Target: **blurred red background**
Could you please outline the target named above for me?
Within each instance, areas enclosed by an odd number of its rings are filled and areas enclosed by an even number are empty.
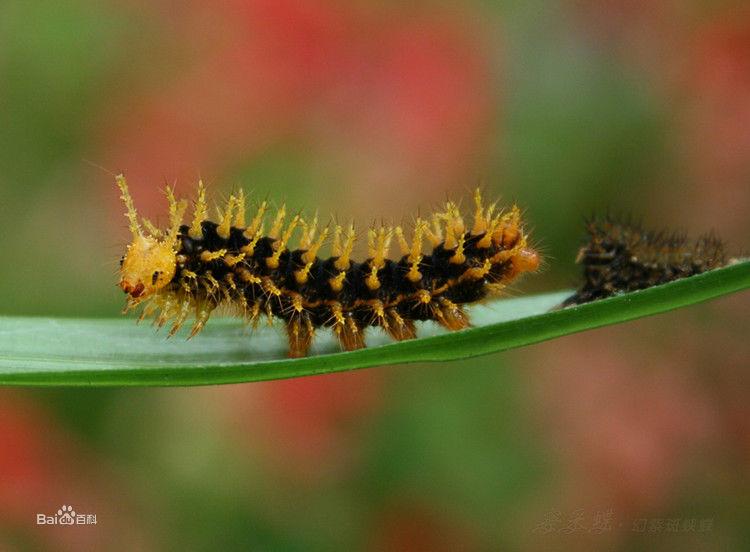
[[[74,2],[8,3],[0,30],[0,199],[8,229],[0,238],[7,262],[0,270],[3,314],[114,316],[121,300],[110,276],[127,235],[110,172],[125,171],[142,212],[158,220],[163,208],[159,187],[172,182],[188,196],[201,176],[218,195],[240,185],[261,196],[368,224],[375,216],[408,221],[415,212],[483,182],[491,192],[525,207],[537,240],[547,253],[549,270],[522,287],[528,292],[572,286],[582,216],[599,208],[633,212],[656,225],[672,225],[695,234],[715,228],[739,252],[750,230],[750,12],[738,3],[640,1],[417,4],[318,1]],[[707,305],[499,355],[459,363],[372,369],[348,374],[207,389],[131,390],[3,390],[0,403],[0,548],[61,550],[198,548],[419,550],[738,549],[750,538],[747,320],[748,296],[735,296]],[[36,527],[36,514],[55,512],[63,503],[98,515],[96,527]],[[611,511],[611,522],[598,532],[595,520]]]

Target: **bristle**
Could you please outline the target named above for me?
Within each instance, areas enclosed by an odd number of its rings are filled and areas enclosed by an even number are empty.
[[[269,237],[273,239],[278,239],[282,229],[286,215],[286,206],[284,203],[278,210],[270,231],[269,232]],[[300,220],[296,216],[296,221]]]
[[[266,258],[266,264],[268,268],[273,269],[278,268],[281,255],[285,252],[288,243],[293,233],[300,221],[300,216],[296,215],[289,224],[280,239],[276,240],[274,244],[275,251],[271,256]],[[283,206],[276,218],[275,226],[278,223],[280,225],[284,218],[285,212]],[[278,235],[279,229],[275,233],[272,229],[270,236],[273,237]]]
[[[432,230],[429,226],[425,225],[425,230],[427,233],[428,238],[432,243],[432,247],[437,247],[444,239],[441,225],[441,221],[439,213],[434,213],[431,218],[432,226]]]
[[[187,201],[183,199],[184,200],[177,201],[174,195],[174,190],[167,186],[165,193],[168,201],[170,226],[168,233],[169,238],[174,242],[174,246],[176,247],[176,243],[186,210],[187,210]]]
[[[328,227],[325,227],[318,237],[318,239],[313,243],[308,245],[307,248],[301,246],[302,249],[307,249],[302,255],[302,259],[304,263],[312,264],[317,257],[318,252],[321,248],[326,239],[329,232]]]
[[[158,239],[162,238],[164,236],[164,232],[160,229],[155,226],[148,218],[142,217],[141,221],[147,232],[152,236]]]
[[[407,260],[409,264],[409,270],[406,276],[410,282],[415,283],[421,280],[422,274],[419,270],[420,262],[421,264],[423,258],[422,253],[422,237],[425,231],[429,231],[429,227],[427,226],[426,222],[418,218],[415,224],[414,235],[412,241],[412,245]]]
[[[125,176],[121,174],[116,176],[116,181],[121,193],[121,198],[125,204],[126,208],[126,212],[125,216],[129,219],[129,228],[134,238],[143,235],[141,227],[138,221],[138,215],[128,188]]]
[[[458,239],[454,254],[452,256],[449,261],[451,264],[455,264],[462,265],[466,262],[466,257],[464,253],[465,238],[465,234],[461,233],[458,238]]]
[[[255,237],[260,233],[259,231],[262,227],[264,218],[268,207],[268,203],[264,200],[259,206],[256,214],[254,218],[250,224],[245,230],[244,235],[251,239]]]
[[[205,263],[208,263],[215,260],[222,258],[227,253],[227,249],[220,249],[222,250],[212,251],[205,250],[200,253],[200,260]]]
[[[488,221],[485,215],[480,188],[476,188],[474,195],[475,208],[474,219],[471,234],[475,236],[483,234],[487,229],[488,225]]]
[[[341,240],[343,229],[341,225],[336,225],[334,229],[334,233],[332,247],[332,256],[336,257],[340,256],[343,252]]]
[[[244,191],[242,188],[240,188],[235,202],[236,212],[232,225],[237,228],[244,228],[246,224],[245,222],[246,210],[246,203]]]
[[[198,239],[202,237],[202,228],[201,223],[207,219],[208,211],[205,194],[205,188],[202,180],[199,180],[198,187],[198,195],[194,209],[193,219],[188,233],[191,238]]]
[[[235,195],[230,195],[225,209],[222,213],[220,210],[220,221],[216,231],[221,238],[226,240],[229,236],[235,208],[236,200]]]
[[[369,250],[369,256],[372,258],[371,265],[377,269],[382,268],[387,257],[393,233],[392,227],[380,227],[376,232],[373,228],[368,232]]]
[[[403,230],[399,225],[395,229],[395,234],[399,245],[400,251],[402,255],[408,255],[410,252],[410,247],[404,235]]]
[[[244,260],[248,254],[242,251],[239,255],[233,255],[229,254],[224,256],[224,261],[228,267],[233,267]],[[233,274],[228,272],[227,276],[231,276]]]
[[[492,267],[492,262],[490,259],[486,259],[481,267],[472,267],[467,269],[459,278],[459,282],[466,280],[479,280],[483,278],[488,275]]]
[[[456,236],[462,235],[465,231],[465,227],[464,222],[459,209],[457,205],[453,202],[448,202],[446,212],[448,216],[447,221],[452,227],[452,229]]]
[[[312,245],[315,235],[317,231],[318,222],[318,218],[317,213],[313,218],[312,222],[310,223],[303,219],[299,220],[302,226],[302,235],[300,239],[300,248],[305,250],[309,249]]]
[[[350,257],[353,250],[356,238],[354,227],[351,223],[347,231],[346,239],[341,249],[341,253],[340,254],[334,263],[334,265],[337,270],[344,271],[348,270],[351,262]]]

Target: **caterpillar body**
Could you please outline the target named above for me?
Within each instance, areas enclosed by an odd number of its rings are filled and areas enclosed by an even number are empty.
[[[568,298],[562,306],[580,304],[626,292],[643,289],[705,272],[726,265],[728,261],[723,242],[713,234],[707,234],[693,241],[680,234],[647,230],[636,224],[621,222],[609,217],[593,219],[586,224],[588,241],[579,251],[576,261],[583,266],[583,283],[574,295]]]
[[[121,261],[119,286],[128,296],[124,313],[137,306],[143,307],[139,320],[152,315],[157,328],[171,321],[170,336],[176,333],[191,316],[195,318],[190,337],[201,331],[217,306],[228,306],[254,327],[262,316],[284,320],[291,357],[307,356],[316,328],[331,328],[344,351],[365,347],[365,328],[379,326],[397,341],[416,337],[416,321],[432,320],[451,330],[460,330],[471,325],[463,306],[497,294],[512,280],[539,267],[540,255],[530,246],[522,225],[520,211],[515,205],[506,212],[496,212],[495,205],[484,206],[479,190],[474,194],[475,209],[471,227],[465,225],[457,204],[450,202],[428,219],[416,218],[410,242],[401,227],[381,226],[367,231],[368,257],[363,263],[351,259],[356,237],[353,225],[318,228],[317,216],[310,220],[299,215],[289,216],[284,205],[271,217],[267,202],[260,203],[251,221],[246,220],[245,197],[240,189],[219,212],[218,222],[209,221],[205,189],[200,181],[191,222],[183,225],[188,201],[176,199],[172,190],[165,190],[169,206],[169,228],[161,229],[138,216],[124,176],[116,178],[125,206],[132,239]],[[326,259],[317,255],[330,235],[332,256]],[[396,260],[387,257],[394,237],[402,254]],[[302,232],[295,249],[290,248],[295,231]],[[433,247],[428,255],[422,251],[426,243]]]

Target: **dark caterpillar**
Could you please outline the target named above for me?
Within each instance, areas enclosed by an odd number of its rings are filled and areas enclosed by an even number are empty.
[[[576,262],[583,265],[583,283],[576,293],[565,301],[562,306],[580,304],[612,296],[616,294],[643,289],[698,274],[726,265],[727,261],[723,242],[711,233],[691,242],[683,235],[673,233],[648,231],[636,224],[619,222],[608,217],[587,222],[588,243],[580,249]]]
[[[400,227],[371,228],[368,233],[369,257],[362,263],[350,259],[356,238],[353,226],[332,228],[332,256],[324,260],[317,255],[329,235],[328,228],[317,230],[317,217],[309,222],[297,214],[288,221],[285,206],[279,208],[265,233],[266,202],[261,203],[252,221],[246,223],[244,193],[230,197],[217,222],[208,221],[204,186],[200,182],[191,225],[182,224],[187,202],[177,200],[168,188],[170,228],[162,231],[146,220],[139,220],[123,176],[116,177],[126,208],[133,240],[121,262],[120,286],[129,296],[125,312],[145,301],[141,318],[154,314],[157,327],[173,320],[169,335],[176,333],[190,315],[196,317],[190,337],[201,331],[214,309],[223,304],[231,307],[247,321],[256,324],[260,316],[283,318],[289,339],[290,357],[306,356],[316,328],[331,328],[345,351],[365,347],[364,331],[367,326],[380,326],[397,341],[416,337],[415,321],[433,320],[453,331],[470,326],[462,306],[501,292],[505,285],[524,272],[535,271],[540,264],[539,254],[528,246],[517,206],[505,213],[495,213],[495,205],[484,207],[478,189],[475,195],[476,208],[472,228],[466,228],[456,205],[450,202],[428,222],[417,218],[410,244]],[[389,245],[395,236],[402,255],[395,260],[388,258]],[[289,245],[296,228],[302,229],[297,249],[291,249]],[[425,239],[433,246],[431,254],[422,254]]]

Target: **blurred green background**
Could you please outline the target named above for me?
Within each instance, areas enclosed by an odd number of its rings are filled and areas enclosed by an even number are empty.
[[[460,198],[479,182],[506,202],[519,201],[546,259],[546,270],[515,287],[513,294],[572,287],[583,216],[596,212],[632,213],[651,225],[677,227],[693,235],[715,229],[736,252],[747,251],[750,222],[750,12],[744,2],[630,0],[421,2],[233,0],[215,2],[5,0],[0,6],[0,314],[116,317],[123,303],[114,272],[128,236],[112,175],[124,171],[143,214],[164,221],[161,189],[167,182],[188,196],[201,176],[217,197],[236,188],[366,225],[376,217],[404,221],[448,196]],[[750,541],[750,422],[746,294],[646,320],[461,363],[378,368],[333,376],[202,389],[2,390],[0,399],[0,550],[82,550],[739,550]],[[98,517],[96,527],[37,527],[36,513],[53,514],[63,503]]]

